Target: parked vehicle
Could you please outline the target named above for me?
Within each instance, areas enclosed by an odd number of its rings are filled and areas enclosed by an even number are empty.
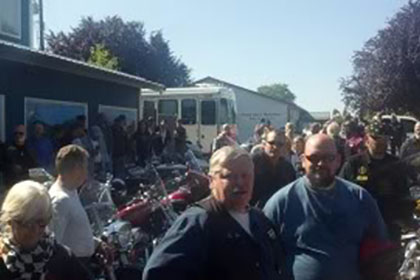
[[[233,125],[234,132],[236,128],[236,104],[234,92],[226,87],[208,86],[196,86],[185,88],[169,88],[162,92],[147,90],[142,90],[140,101],[140,114],[144,120],[151,117],[155,120],[169,119],[168,124],[173,123],[176,118],[182,119],[189,140],[200,147],[204,153],[209,153],[212,141],[219,133],[222,125],[226,123]]]

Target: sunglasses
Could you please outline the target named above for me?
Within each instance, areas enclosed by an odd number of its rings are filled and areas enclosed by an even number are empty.
[[[314,164],[317,164],[321,162],[321,161],[326,163],[330,163],[334,161],[336,159],[336,155],[304,155],[305,158],[309,161]]]
[[[284,143],[286,142],[274,141],[267,141],[268,144],[272,146],[275,146],[280,147],[286,144]]]
[[[22,132],[14,132],[14,135],[23,135],[26,133]]]

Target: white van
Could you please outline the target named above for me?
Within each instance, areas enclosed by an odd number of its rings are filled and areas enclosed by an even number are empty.
[[[188,140],[202,148],[203,153],[209,153],[212,141],[217,135],[222,125],[226,123],[233,125],[234,131],[236,128],[236,103],[233,91],[225,87],[221,87],[206,85],[201,86],[178,88],[169,88],[162,92],[145,89],[141,90],[140,103],[140,119],[146,119],[150,117],[158,121],[164,118],[181,118],[186,129]]]
[[[414,133],[413,134],[415,124],[419,121],[415,118],[410,116],[398,115],[396,115],[397,118],[401,123],[403,125],[404,131],[407,137],[412,137]],[[382,118],[383,121],[387,122],[391,122],[392,115],[383,115]]]

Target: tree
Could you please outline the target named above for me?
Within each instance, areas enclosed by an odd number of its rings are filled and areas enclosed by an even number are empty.
[[[295,101],[296,97],[294,93],[289,89],[287,84],[281,83],[276,83],[269,85],[265,85],[258,87],[257,91],[262,94],[272,97],[278,98],[282,100],[293,102]]]
[[[107,50],[103,44],[97,44],[91,48],[91,52],[90,56],[87,61],[90,65],[91,64],[105,68],[114,70],[118,70],[119,68],[118,63],[118,59],[114,56]]]
[[[161,31],[152,33],[148,41],[146,38],[146,33],[143,23],[134,21],[125,22],[118,16],[107,17],[103,20],[95,21],[91,17],[83,18],[77,27],[72,29],[68,34],[61,32],[55,33],[51,31],[46,38],[48,46],[48,50],[56,54],[87,62],[91,56],[91,49],[97,45],[103,45],[105,49],[118,59],[118,63],[121,71],[161,83],[168,87],[182,86],[190,83],[190,69],[178,58],[173,53],[170,49],[168,42],[164,39]]]
[[[420,105],[420,1],[411,1],[406,5],[390,20],[385,28],[378,31],[377,35],[367,41],[362,49],[355,52],[352,59],[353,67],[353,75],[341,80],[341,88],[344,101],[349,108],[363,115],[370,112],[383,111],[392,111],[398,113],[410,113],[420,117],[420,113],[418,109]]]

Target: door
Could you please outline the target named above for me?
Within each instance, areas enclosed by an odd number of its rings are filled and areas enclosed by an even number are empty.
[[[194,99],[190,98],[186,98],[181,100],[181,117],[184,128],[185,127],[187,134],[187,139],[193,143],[193,144],[197,144],[199,139],[199,128],[197,118],[197,101]]]
[[[216,106],[216,100],[202,100],[200,106],[200,111],[201,109],[200,116],[200,142],[202,149],[204,153],[209,153],[211,150],[211,145],[213,140],[217,135],[217,129]]]

